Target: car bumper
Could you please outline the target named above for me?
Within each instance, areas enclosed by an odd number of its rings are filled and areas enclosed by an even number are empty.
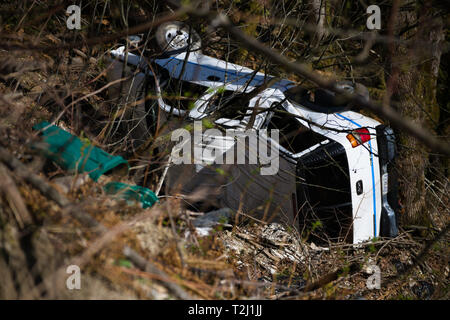
[[[376,126],[377,135],[378,151],[381,177],[382,201],[382,207],[380,227],[380,236],[385,237],[394,237],[398,235],[398,223],[396,213],[398,198],[395,175],[392,173],[394,169],[394,161],[396,154],[396,150],[395,137],[392,129],[384,125]]]

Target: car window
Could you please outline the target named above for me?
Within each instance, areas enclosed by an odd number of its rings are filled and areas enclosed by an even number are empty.
[[[291,153],[296,154],[301,152],[327,139],[326,137],[314,132],[309,128],[303,125],[293,116],[286,114],[286,111],[281,106],[275,107],[275,109],[268,123],[268,129],[279,129],[279,144]]]
[[[310,95],[308,90],[304,88],[299,86],[295,86],[290,88],[284,92],[284,93],[288,100],[301,104],[305,101],[308,100],[310,101]]]
[[[220,112],[221,118],[242,121],[245,117],[249,115],[249,110],[246,108],[242,108],[242,101],[240,101],[240,95],[234,91],[228,90],[216,95],[215,105],[218,106],[217,109]]]
[[[265,116],[261,113],[256,113],[254,119],[252,120],[253,109],[246,108],[242,108],[242,106],[249,102],[243,102],[241,95],[233,90],[221,90],[209,99],[208,103],[203,112],[208,113],[216,111],[220,113],[220,118],[216,120],[216,123],[226,128],[247,127],[249,121],[252,121],[252,127],[257,129],[264,120]]]

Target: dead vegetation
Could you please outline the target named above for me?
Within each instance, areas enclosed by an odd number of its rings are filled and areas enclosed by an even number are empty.
[[[128,175],[117,173],[114,180],[133,183],[138,166],[145,166],[145,185],[153,190],[157,189],[163,170],[165,150],[153,146],[135,151],[130,137],[119,120],[122,113],[107,97],[105,51],[115,43],[109,40],[94,46],[82,44],[99,31],[112,34],[120,29],[124,17],[119,7],[97,0],[90,4],[91,15],[83,15],[93,21],[91,27],[78,34],[65,30],[64,10],[45,13],[50,8],[38,9],[31,20],[22,18],[32,2],[21,0],[22,6],[8,19],[3,18],[1,36],[12,47],[23,47],[19,50],[0,47],[0,299],[319,299],[449,299],[449,237],[445,233],[435,241],[436,235],[448,225],[448,176],[437,169],[437,179],[426,181],[426,196],[434,227],[408,226],[396,239],[382,239],[357,247],[341,243],[332,243],[320,247],[287,226],[275,223],[264,223],[242,216],[227,223],[216,225],[208,236],[200,236],[193,225],[193,220],[204,213],[186,211],[177,195],[166,195],[152,208],[146,209],[111,198],[102,189],[105,181],[97,182],[87,179],[82,183],[75,183],[77,178],[72,176],[61,184],[57,179],[68,174],[40,155],[31,145],[39,140],[32,126],[42,120],[57,121],[59,125],[113,154],[121,155],[130,161],[132,168]],[[66,286],[66,267],[74,264],[81,267],[81,290],[68,290]],[[272,45],[279,48],[289,41],[294,31],[284,27],[257,29],[262,34],[282,34]],[[229,55],[251,67],[258,68],[257,56],[235,46]],[[128,23],[136,23],[153,9],[147,1],[141,6],[133,4],[129,8]],[[381,289],[369,290],[365,283],[371,275],[367,268],[375,263],[381,270]],[[213,55],[222,53],[227,39],[220,34],[211,34],[208,51]],[[51,51],[21,50],[27,46],[53,46],[57,48]],[[286,53],[294,56],[300,48],[307,57],[312,49],[302,44]],[[256,32],[256,25],[249,23],[247,32]],[[433,241],[425,255],[420,255],[429,242]],[[229,4],[230,11],[241,11]],[[156,12],[164,11],[168,7],[162,6]]]

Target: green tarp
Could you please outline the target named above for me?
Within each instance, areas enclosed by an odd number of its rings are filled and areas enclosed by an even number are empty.
[[[45,155],[66,170],[78,173],[87,172],[91,178],[95,181],[103,174],[120,165],[125,165],[129,167],[128,162],[120,156],[114,156],[109,154],[103,150],[88,143],[84,142],[77,137],[62,129],[45,121],[35,125],[33,129],[38,130],[42,130],[43,140],[49,147],[44,148],[40,148]]]

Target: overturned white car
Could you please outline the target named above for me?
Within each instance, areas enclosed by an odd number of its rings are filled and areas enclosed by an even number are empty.
[[[236,147],[236,139],[218,134],[212,137],[206,133],[200,143],[203,148],[215,149],[213,153],[202,153],[202,161],[188,165],[171,165],[169,185],[183,185],[183,192],[189,193],[200,187],[219,190],[217,200],[221,205],[260,218],[281,220],[294,226],[301,232],[319,223],[327,237],[357,243],[377,237],[392,237],[398,234],[396,215],[397,198],[394,178],[389,177],[395,154],[395,140],[392,130],[375,120],[356,112],[350,111],[347,102],[341,101],[331,92],[318,88],[313,93],[288,80],[273,80],[271,76],[225,61],[204,55],[200,51],[200,37],[181,23],[165,23],[158,29],[156,40],[165,53],[155,59],[148,60],[144,55],[122,46],[110,51],[115,64],[109,71],[109,78],[113,80],[134,73],[134,77],[114,95],[127,95],[127,100],[142,101],[136,105],[134,117],[140,120],[133,124],[138,136],[147,134],[162,118],[155,115],[162,112],[166,117],[182,117],[190,122],[210,117],[217,126],[227,129],[254,130],[259,133],[277,129],[279,139],[274,140],[267,134],[271,147],[276,146],[277,165],[275,174],[261,174],[261,166],[267,166],[269,162],[231,164],[217,159],[226,159],[228,153]],[[368,97],[367,89],[360,85],[341,81],[342,86],[350,91]],[[191,100],[169,100],[161,93],[171,91],[179,96],[189,96]],[[251,157],[250,152],[259,148],[249,139],[247,158]],[[158,98],[145,99],[150,87]],[[131,47],[139,44],[140,38],[134,38]],[[229,174],[227,180],[220,176],[224,170]],[[245,100],[246,106],[238,105]]]

